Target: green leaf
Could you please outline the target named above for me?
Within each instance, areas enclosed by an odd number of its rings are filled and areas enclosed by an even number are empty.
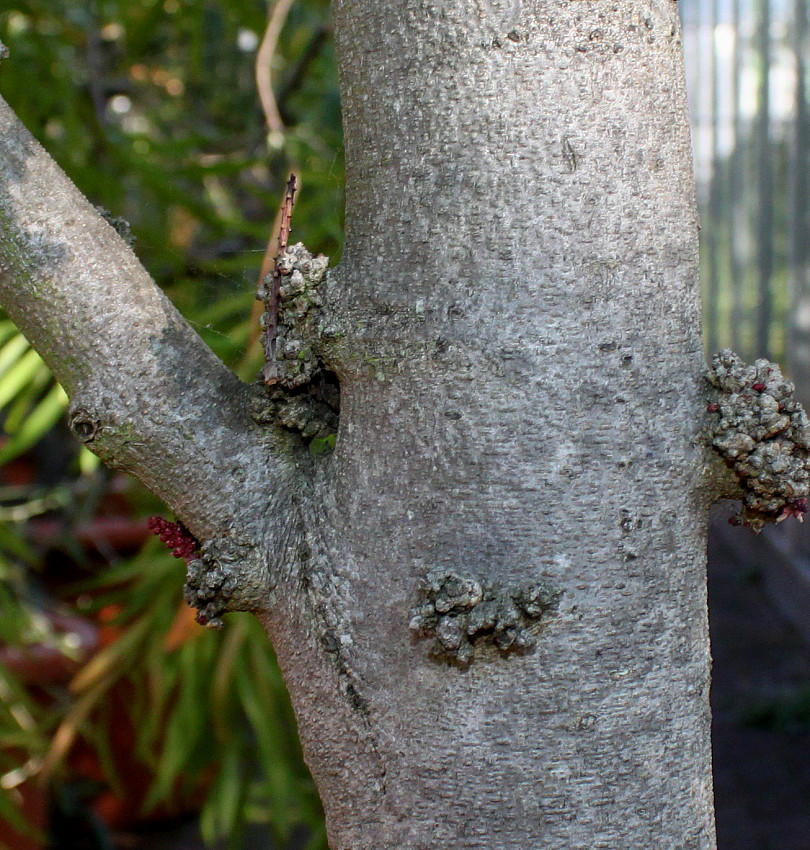
[[[11,555],[30,566],[37,564],[37,554],[17,528],[4,522],[0,522],[0,551]],[[4,578],[2,569],[0,567],[0,578]]]
[[[243,762],[236,748],[230,748],[223,753],[223,760],[216,780],[205,803],[201,817],[201,832],[206,843],[213,843],[218,839],[225,837],[233,837],[242,824],[244,807],[247,789],[247,778],[245,774]]]
[[[26,387],[37,373],[44,370],[47,374],[51,374],[36,351],[29,349],[0,376],[0,408],[4,407]]]
[[[32,446],[56,423],[65,410],[68,401],[67,396],[61,386],[57,384],[34,409],[24,424],[9,440],[0,451],[0,465],[7,462]]]
[[[10,367],[15,363],[30,349],[30,345],[23,335],[19,333],[13,336],[4,344],[0,350],[0,379],[5,376]]]
[[[9,338],[13,335],[19,333],[19,331],[15,324],[9,319],[0,317],[0,346]]]
[[[46,387],[53,382],[53,378],[49,371],[44,370],[34,374],[25,391],[20,392],[17,396],[9,405],[5,413],[4,427],[7,434],[13,434],[20,429]]]
[[[17,806],[12,792],[5,789],[0,784],[0,822],[6,823],[19,833],[33,840],[42,841],[45,839],[40,830],[30,824]],[[0,844],[0,850],[6,845]]]

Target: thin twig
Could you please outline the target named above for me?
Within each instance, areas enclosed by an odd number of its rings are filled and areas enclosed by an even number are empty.
[[[285,128],[274,92],[272,82],[272,60],[288,13],[294,0],[276,0],[269,10],[267,25],[256,57],[255,70],[256,85],[268,132],[268,142],[274,147],[280,147],[283,139]],[[273,234],[281,228],[286,200],[286,196],[269,236],[259,276],[257,289],[260,293],[264,288],[264,282],[270,274],[273,263]],[[265,344],[265,358],[266,362],[271,342],[267,342],[267,328],[262,335],[262,340]],[[268,299],[266,293],[262,298],[264,304],[254,316],[258,317],[262,310],[268,311]]]
[[[268,21],[256,58],[255,71],[256,84],[268,131],[268,140],[272,147],[280,147],[285,131],[285,127],[279,111],[272,84],[272,60],[288,13],[294,0],[278,0],[269,12]]]
[[[265,289],[265,327],[263,338],[265,357],[265,366],[263,372],[264,383],[271,384],[277,380],[275,365],[275,344],[277,332],[280,306],[280,291],[282,275],[278,265],[279,257],[286,249],[289,237],[292,212],[297,185],[295,174],[291,174],[286,185],[285,197],[281,207],[276,255],[273,266],[272,278],[270,287]]]
[[[295,174],[291,173],[286,186],[286,192],[284,202],[281,209],[281,219],[279,228],[278,245],[276,260],[278,260],[278,255],[286,250],[289,237],[292,211],[297,184]],[[277,268],[274,268],[274,274],[278,273]]]

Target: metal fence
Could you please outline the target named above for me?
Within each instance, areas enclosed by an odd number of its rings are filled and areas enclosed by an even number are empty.
[[[810,135],[807,74],[810,63],[808,0],[680,0],[701,217],[701,260],[704,302],[704,327],[708,354],[728,345],[747,358],[768,356],[785,363],[806,396],[810,396],[810,190]]]

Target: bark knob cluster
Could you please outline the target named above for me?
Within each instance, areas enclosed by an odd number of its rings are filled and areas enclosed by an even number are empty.
[[[189,606],[197,608],[197,621],[202,625],[217,629],[222,627],[221,615],[229,611],[243,610],[243,606],[238,604],[233,596],[239,587],[242,565],[250,561],[249,547],[232,538],[216,538],[203,543],[195,558],[188,560],[186,582],[184,589],[184,598]]]
[[[311,454],[317,454],[334,446],[339,422],[340,400],[340,387],[332,373],[322,372],[315,381],[292,392],[278,386],[257,385],[249,400],[248,411],[252,419],[262,427],[280,426],[289,432],[297,434],[307,442]]]
[[[545,613],[556,606],[561,596],[560,592],[544,581],[502,587],[494,584],[483,583],[472,577],[454,571],[438,569],[427,574],[420,584],[420,603],[411,610],[410,630],[422,637],[433,637],[432,655],[466,666],[474,659],[476,644],[490,644],[502,653],[529,651],[537,641],[531,630]]]
[[[707,378],[716,392],[707,408],[709,415],[708,442],[735,473],[743,490],[743,509],[730,521],[750,528],[758,534],[767,523],[779,522],[790,516],[802,518],[807,509],[807,498],[810,493],[810,421],[801,404],[793,398],[794,385],[784,378],[778,365],[763,359],[747,366],[735,352],[725,349],[715,355]]]
[[[320,335],[316,308],[321,304],[319,288],[325,276],[329,259],[322,255],[313,256],[302,243],[297,243],[278,254],[274,273],[280,277],[279,289],[278,313],[272,349],[272,358],[265,364],[263,377],[266,384],[279,384],[288,389],[294,389],[311,381],[321,367],[320,360],[315,350]],[[272,279],[270,274],[256,296],[263,300],[267,298]]]
[[[322,255],[313,256],[301,242],[281,251],[276,259],[274,271],[266,277],[256,297],[266,301],[271,298],[273,285],[278,284],[277,311],[271,323],[269,310],[262,317],[265,338],[273,333],[272,343],[266,340],[267,359],[263,369],[261,388],[251,397],[249,411],[254,421],[263,426],[275,425],[299,434],[310,443],[310,449],[314,454],[331,446],[337,431],[340,402],[339,384],[335,376],[324,367],[319,354],[320,340],[329,333],[321,325],[321,291],[328,265],[328,258]]]

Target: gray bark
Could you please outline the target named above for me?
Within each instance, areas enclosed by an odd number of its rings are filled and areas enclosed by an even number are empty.
[[[340,430],[335,452],[310,462],[304,448],[269,426],[259,432],[246,414],[248,393],[211,357],[91,211],[4,112],[0,150],[3,172],[0,296],[74,396],[73,410],[88,410],[103,454],[147,480],[201,537],[238,540],[245,563],[226,562],[250,588],[231,603],[258,611],[272,637],[297,711],[305,753],[323,796],[332,848],[714,848],[708,702],[709,662],[705,584],[707,504],[717,495],[716,462],[705,454],[699,434],[706,406],[697,285],[697,232],[676,3],[666,0],[624,3],[522,0],[335,0],[334,13],[340,60],[348,169],[346,251],[324,292],[324,313],[335,328],[321,353],[341,382]],[[434,658],[408,624],[425,574],[451,570],[500,587],[546,580],[564,593],[556,611],[542,619],[534,652],[508,652],[478,641],[471,665]]]

